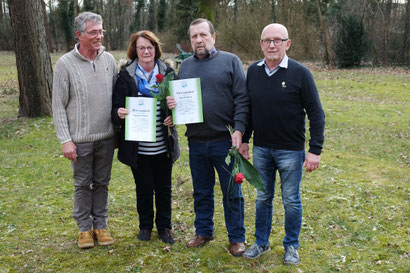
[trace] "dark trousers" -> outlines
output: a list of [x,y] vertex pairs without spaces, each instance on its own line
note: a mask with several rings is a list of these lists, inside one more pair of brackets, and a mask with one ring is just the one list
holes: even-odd
[[137,210],[139,215],[139,229],[152,230],[153,226],[154,214],[153,199],[155,193],[155,205],[156,209],[155,222],[158,232],[167,228],[171,229],[171,183],[172,163],[165,153],[157,155],[138,155],[137,167],[132,169],[133,174],[136,186]]

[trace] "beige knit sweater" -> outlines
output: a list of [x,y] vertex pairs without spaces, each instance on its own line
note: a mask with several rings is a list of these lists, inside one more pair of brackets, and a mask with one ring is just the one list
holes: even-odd
[[79,54],[75,48],[70,52],[64,55],[57,61],[54,72],[52,104],[54,124],[58,139],[63,143],[70,141],[77,143],[87,142],[101,140],[113,136],[113,128],[111,120],[112,98],[112,92],[114,84],[114,80],[117,74],[116,64],[113,56],[102,47],[94,61],[94,65],[90,61]]

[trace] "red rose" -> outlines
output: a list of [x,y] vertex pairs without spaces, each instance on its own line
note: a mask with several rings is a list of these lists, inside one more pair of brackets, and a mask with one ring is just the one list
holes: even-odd
[[164,80],[164,76],[161,74],[157,74],[156,77],[158,83],[160,83]]
[[235,175],[235,177],[234,182],[238,184],[241,184],[245,178],[243,174],[239,172],[239,173]]

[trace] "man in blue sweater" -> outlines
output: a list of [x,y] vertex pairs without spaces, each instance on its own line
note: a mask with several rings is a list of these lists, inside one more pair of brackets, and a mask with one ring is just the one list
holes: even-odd
[[[186,136],[188,137],[190,167],[193,180],[195,221],[196,236],[186,245],[190,247],[201,247],[208,241],[213,240],[214,224],[213,218],[214,210],[214,200],[215,168],[218,173],[220,185],[223,193],[223,202],[226,227],[230,243],[229,251],[234,256],[241,256],[245,250],[244,203],[239,184],[230,183],[232,164],[228,165],[224,162],[229,150],[232,146],[240,147],[247,123],[249,108],[249,100],[246,88],[246,80],[245,73],[242,63],[236,55],[226,52],[217,50],[214,46],[215,42],[215,31],[211,22],[205,19],[195,19],[188,29],[194,56],[187,59],[180,65],[179,74],[179,79],[195,78],[200,77],[202,95],[204,123],[187,124]],[[170,110],[176,106],[176,102],[171,96],[166,99]],[[227,128],[229,124],[234,130],[232,137]]]
[[[279,24],[270,24],[262,30],[260,45],[265,58],[251,65],[248,70],[247,79],[247,86],[251,102],[251,120],[244,136],[240,151],[245,157],[249,159],[249,148],[248,143],[253,130],[254,135],[253,162],[265,185],[266,192],[258,191],[256,203],[255,243],[242,255],[247,258],[256,258],[270,249],[269,238],[272,226],[272,203],[275,189],[276,171],[280,172],[282,199],[285,211],[285,235],[283,242],[285,249],[284,264],[299,264],[298,244],[302,220],[302,207],[300,195],[300,185],[304,166],[309,173],[319,167],[322,146],[324,141],[324,131],[325,117],[321,104],[318,92],[312,75],[306,67],[287,56],[286,52],[291,44],[286,27]],[[309,119],[310,133],[309,150],[305,157],[305,119],[306,113]]]

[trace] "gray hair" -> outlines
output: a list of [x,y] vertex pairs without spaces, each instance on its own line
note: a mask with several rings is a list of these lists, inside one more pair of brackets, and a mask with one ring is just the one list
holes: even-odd
[[75,18],[74,23],[74,30],[77,31],[84,32],[86,27],[86,23],[89,21],[96,24],[102,24],[102,17],[99,15],[95,13],[89,12],[82,12]]
[[200,24],[204,22],[206,22],[208,24],[210,33],[212,34],[210,35],[214,35],[215,33],[215,29],[212,23],[208,20],[204,18],[198,18],[194,20],[193,20],[190,25],[188,29],[188,35],[190,38],[190,27],[194,25]]

